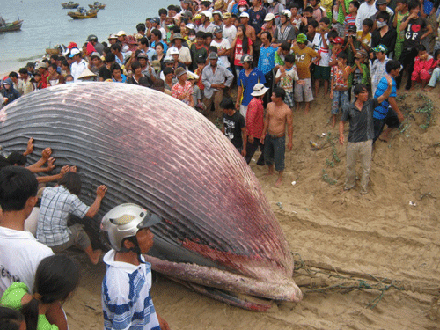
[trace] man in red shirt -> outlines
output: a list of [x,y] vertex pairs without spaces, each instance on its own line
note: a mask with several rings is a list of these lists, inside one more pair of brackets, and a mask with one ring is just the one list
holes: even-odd
[[262,84],[255,84],[253,88],[253,92],[250,94],[254,97],[249,103],[247,108],[246,117],[246,129],[247,135],[246,154],[245,159],[248,165],[249,164],[256,150],[260,147],[261,154],[257,162],[257,165],[264,165],[264,144],[260,143],[260,138],[262,134],[264,126],[264,115],[263,98],[268,89]]
[[47,88],[48,84],[48,78],[49,74],[47,68],[48,70],[48,63],[46,62],[40,62],[37,67],[41,76],[41,85],[40,89]]

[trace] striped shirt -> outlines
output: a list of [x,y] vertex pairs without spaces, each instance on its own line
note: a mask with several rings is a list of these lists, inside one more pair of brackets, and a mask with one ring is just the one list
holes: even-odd
[[344,24],[344,31],[345,35],[348,35],[348,27],[351,26],[355,26],[356,16],[356,15],[349,14],[345,17]]
[[72,194],[63,186],[53,187],[45,188],[42,195],[40,206],[40,211],[37,229],[37,240],[48,246],[57,246],[68,242],[70,231],[68,228],[67,224],[70,214],[83,218],[90,208],[80,200],[77,195]]
[[128,263],[114,260],[115,254],[115,250],[111,250],[103,257],[106,264],[106,274],[102,283],[102,292],[101,296],[104,319],[104,326],[106,330],[120,329],[141,330],[160,330],[156,312],[150,294],[151,282],[151,266],[149,262],[142,263],[138,266]]

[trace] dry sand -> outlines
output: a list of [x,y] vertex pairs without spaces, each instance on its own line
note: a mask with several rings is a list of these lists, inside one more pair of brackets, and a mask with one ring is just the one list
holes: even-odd
[[[337,143],[338,129],[330,126],[329,99],[321,95],[312,104],[312,111],[308,115],[294,112],[294,140],[293,151],[287,152],[284,182],[281,188],[274,188],[275,176],[265,177],[266,168],[250,163],[282,227],[296,259],[305,261],[294,277],[306,294],[300,304],[280,304],[267,313],[250,312],[223,304],[195,293],[162,277],[158,277],[152,289],[152,296],[157,310],[169,323],[172,329],[434,329],[440,329],[440,244],[439,220],[440,208],[440,135],[439,124],[432,120],[428,129],[419,128],[426,121],[426,114],[416,113],[416,109],[426,101],[417,97],[417,92],[410,92],[399,104],[406,118],[400,131],[395,129],[389,143],[377,141],[372,164],[370,191],[369,195],[360,195],[358,189],[347,192],[341,192],[345,176],[345,147]],[[65,306],[71,329],[103,329],[100,299],[100,286],[105,270],[104,265],[90,266],[83,256],[79,256],[84,267],[82,283],[75,296]],[[438,106],[438,91],[426,93]],[[382,291],[365,287],[378,287],[384,289],[391,285],[378,302]],[[313,150],[309,141],[318,143],[319,149]],[[364,289],[345,290],[341,286]],[[434,119],[438,118],[438,109],[434,109]],[[327,182],[323,178],[323,169],[327,175]]]

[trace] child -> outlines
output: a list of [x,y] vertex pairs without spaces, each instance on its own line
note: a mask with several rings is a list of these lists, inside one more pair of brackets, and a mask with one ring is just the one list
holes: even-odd
[[285,56],[286,56],[291,53],[290,49],[291,45],[288,41],[283,41],[281,45],[281,51],[279,48],[278,50],[275,54],[275,72],[282,66],[284,65]]
[[351,67],[351,74],[353,74],[353,81],[352,88],[353,98],[351,99],[354,99],[354,90],[356,85],[361,84],[365,85],[366,86],[370,84],[370,77],[369,68],[366,62],[367,61],[368,55],[364,50],[361,50],[355,53],[355,62],[354,66]]
[[237,149],[240,154],[245,158],[246,152],[246,136],[245,117],[241,113],[237,112],[234,104],[231,98],[225,98],[221,101],[220,106],[223,110],[223,123],[222,132],[231,142]]
[[338,37],[335,37],[331,43],[332,45],[332,53],[329,64],[331,68],[332,67],[336,65],[337,65],[337,57],[342,51],[342,47],[344,42],[342,38]]
[[407,0],[397,0],[396,3],[395,14],[393,20],[393,28],[396,29],[397,33],[397,37],[396,42],[394,49],[393,56],[395,60],[398,60],[401,54],[403,46],[404,38],[404,32],[399,30],[400,25],[404,17],[408,16],[408,11]]
[[418,54],[414,61],[414,70],[411,77],[411,82],[412,84],[411,89],[414,89],[414,82],[421,82],[422,88],[426,88],[425,87],[430,79],[432,66],[434,62],[434,58],[426,52],[426,48],[422,45],[418,45]]
[[378,45],[378,46],[372,49],[376,56],[376,60],[372,64],[370,73],[371,77],[371,87],[372,95],[374,95],[376,91],[377,86],[382,77],[386,75],[385,65],[389,60],[391,60],[386,57],[387,49],[384,45]]
[[105,329],[136,329],[169,330],[168,324],[156,312],[150,296],[151,281],[151,266],[142,255],[148,253],[153,245],[153,235],[150,230],[151,226],[161,222],[159,217],[135,204],[129,203],[124,203],[110,210],[103,218],[101,224],[101,229],[107,233],[112,249],[103,257],[106,264],[106,273],[102,283],[102,291],[101,296]]
[[199,77],[196,82],[196,84],[202,92],[203,94],[204,86],[201,81],[201,76],[203,68],[206,66],[206,60],[204,57],[200,57],[196,59],[197,69],[193,73]]
[[339,108],[345,109],[348,104],[348,77],[350,72],[350,68],[347,64],[347,55],[342,51],[337,58],[337,65],[333,66],[331,70],[331,88],[330,97],[333,101],[332,102],[332,107],[331,111],[332,115],[332,127],[334,127],[336,122],[336,117],[339,112]]
[[328,33],[328,29],[330,22],[329,18],[323,16],[319,23],[319,28],[318,33],[316,33],[312,43],[314,46],[315,51],[319,53],[321,57],[319,61],[315,61],[316,65],[313,74],[314,79],[315,77],[315,96],[317,96],[319,91],[319,87],[320,81],[324,81],[324,95],[326,95],[328,91],[328,86],[330,78],[330,68],[329,64],[331,53],[329,49]]
[[344,29],[345,35],[347,35],[349,26],[355,26],[355,22],[357,14],[357,12],[360,6],[359,2],[355,1],[351,1],[349,4],[348,9],[348,15],[345,17],[344,22]]
[[59,328],[50,324],[45,314],[47,309],[54,303],[62,303],[73,294],[79,283],[80,273],[78,267],[71,258],[64,254],[59,254],[47,257],[41,261],[37,269],[34,280],[33,294],[29,295],[27,285],[22,282],[14,282],[4,293],[0,302],[1,305],[17,310],[21,310],[24,315],[27,329],[35,329],[42,330],[47,329],[54,330]]
[[290,54],[285,57],[285,61],[284,65],[279,68],[276,73],[275,78],[275,83],[280,87],[286,92],[286,96],[283,101],[292,109],[294,106],[294,102],[293,91],[294,81],[298,81],[297,69],[294,65],[295,60],[295,56]]
[[195,104],[194,108],[200,112],[203,112],[205,108],[203,103],[201,102],[202,96],[201,90],[200,90],[199,86],[194,83],[199,80],[199,76],[194,73],[190,71],[188,71],[188,79],[192,85],[193,87],[193,96],[194,104]]
[[370,52],[371,38],[371,32],[373,25],[373,21],[369,18],[367,18],[363,20],[363,22],[362,31],[357,31],[356,35],[357,39],[361,43],[361,47],[369,53]]
[[424,89],[429,90],[435,88],[436,82],[440,80],[440,49],[437,49],[435,53],[435,61],[432,66],[433,70],[432,74],[427,87]]
[[311,74],[310,67],[312,60],[312,58],[317,57],[318,62],[320,59],[320,55],[315,51],[311,48],[305,45],[307,38],[305,34],[301,33],[297,36],[297,45],[292,48],[294,52],[298,75],[298,79],[302,80],[304,82],[295,84],[295,88],[294,92],[295,96],[295,101],[297,102],[296,109],[299,112],[299,105],[301,102],[305,102],[305,113],[307,114],[310,109],[310,103],[313,99],[311,87]]

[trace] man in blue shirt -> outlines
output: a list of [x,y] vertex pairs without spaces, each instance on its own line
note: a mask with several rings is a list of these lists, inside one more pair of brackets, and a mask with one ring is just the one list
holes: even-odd
[[243,69],[240,71],[238,79],[238,87],[236,107],[237,109],[239,108],[241,114],[246,118],[247,107],[249,103],[253,98],[252,94],[254,85],[259,84],[265,84],[266,82],[265,76],[259,68],[253,68],[253,57],[250,55],[243,55],[241,61],[243,64]]
[[272,36],[269,32],[263,32],[260,36],[261,42],[262,42],[260,50],[260,56],[258,62],[258,67],[263,73],[265,75],[271,71],[275,66],[275,55],[277,48],[271,46]]
[[[374,127],[374,133],[373,144],[377,140],[383,131],[385,132],[380,139],[387,143],[389,139],[389,134],[393,128],[398,128],[401,122],[404,118],[398,107],[396,99],[397,95],[397,87],[395,78],[399,76],[400,69],[401,67],[398,61],[393,60],[387,62],[385,68],[387,73],[392,79],[392,90],[390,96],[375,108],[373,115]],[[383,95],[387,89],[388,85],[386,77],[382,77],[378,84],[374,97],[376,99]],[[387,129],[384,131],[384,126],[387,125]]]

